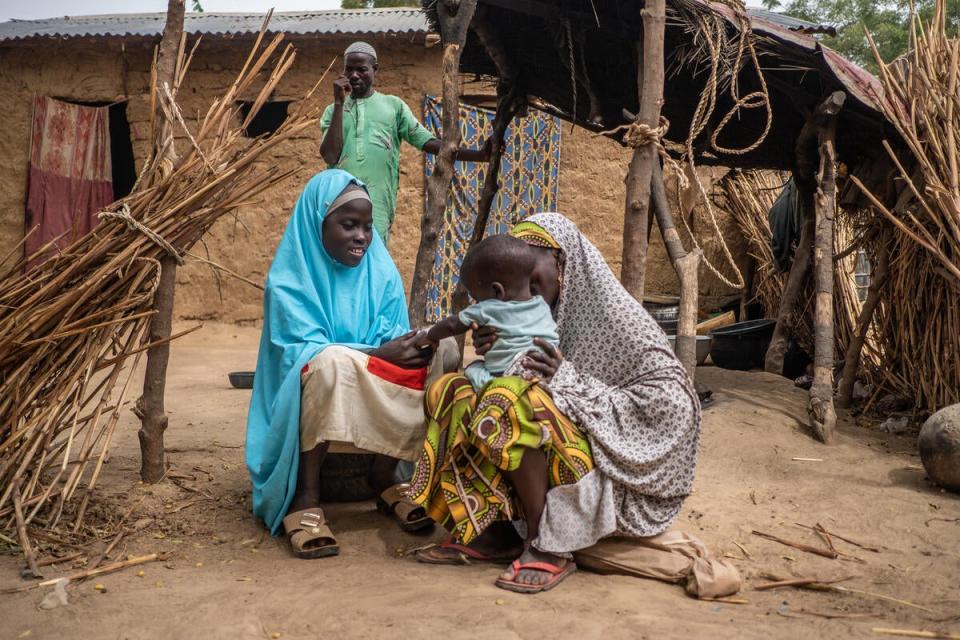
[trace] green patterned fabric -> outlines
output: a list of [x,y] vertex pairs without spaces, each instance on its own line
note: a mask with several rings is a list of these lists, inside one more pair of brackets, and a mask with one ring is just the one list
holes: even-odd
[[518,469],[527,448],[541,448],[547,455],[549,487],[576,483],[593,468],[591,449],[585,435],[556,408],[547,392],[536,383],[517,377],[497,377],[478,395],[465,376],[449,373],[430,386],[425,399],[427,415],[427,437],[415,470],[410,493],[415,502],[423,506],[430,517],[450,531],[458,542],[467,544],[493,522],[517,518],[521,506],[503,472]]

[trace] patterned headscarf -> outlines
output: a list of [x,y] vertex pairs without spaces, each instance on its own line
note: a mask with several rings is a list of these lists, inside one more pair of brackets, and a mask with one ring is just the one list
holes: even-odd
[[562,291],[565,268],[565,262],[564,253],[559,245],[546,230],[533,222],[523,221],[514,226],[511,230],[509,234],[522,240],[531,246],[539,247],[553,250],[556,258],[558,274],[558,284]]
[[[539,213],[528,218],[515,226],[510,233],[531,245],[558,250],[563,268],[563,284],[557,306],[557,323],[561,330],[562,351],[571,358],[582,349],[581,357],[576,363],[579,370],[585,365],[592,375],[603,374],[602,378],[613,382],[644,375],[655,370],[682,368],[662,331],[646,310],[622,286],[613,274],[600,253],[569,219],[557,213]],[[594,343],[608,345],[615,353],[607,353],[608,349],[597,349]],[[608,333],[602,340],[588,338]]]
[[640,303],[625,290],[610,269],[597,249],[570,220],[557,213],[542,213],[529,217],[512,232],[532,245],[558,248],[564,260],[563,279],[555,314],[564,360],[549,385],[557,406],[588,433],[596,465],[616,494],[617,528],[623,533],[638,536],[656,535],[670,526],[693,482],[700,432],[700,407],[692,382],[674,353],[664,333]]
[[511,230],[509,234],[524,241],[529,245],[559,250],[562,248],[548,232],[534,222],[526,221],[522,221],[514,226]]

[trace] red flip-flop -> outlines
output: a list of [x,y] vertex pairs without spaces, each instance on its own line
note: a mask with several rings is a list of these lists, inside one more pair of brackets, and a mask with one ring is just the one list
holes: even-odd
[[[493,555],[484,554],[465,545],[456,543],[451,540],[447,540],[434,547],[418,552],[415,556],[419,562],[430,564],[445,565],[467,565],[473,561],[495,563],[508,563],[516,557],[517,553]],[[442,556],[435,555],[430,552],[436,549],[455,551],[455,555],[451,554]]]
[[[558,585],[570,575],[576,571],[576,563],[571,560],[562,568],[548,562],[533,562],[520,564],[519,560],[514,560],[511,566],[513,570],[513,578],[508,580],[503,578],[496,579],[495,585],[503,589],[519,593],[534,594],[549,591]],[[523,569],[535,570],[549,573],[553,576],[546,583],[535,585],[520,583],[514,580]]]

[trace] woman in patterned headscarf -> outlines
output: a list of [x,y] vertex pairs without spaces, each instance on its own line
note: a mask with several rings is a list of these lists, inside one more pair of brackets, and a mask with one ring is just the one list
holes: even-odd
[[[412,496],[453,534],[453,539],[418,556],[424,562],[455,564],[467,559],[500,561],[517,558],[496,583],[500,587],[529,593],[550,589],[573,571],[571,553],[612,535],[647,537],[662,533],[671,526],[692,486],[700,434],[700,407],[693,384],[655,321],[620,284],[596,249],[569,219],[554,213],[534,214],[510,232],[528,243],[538,255],[531,288],[552,306],[560,337],[559,350],[543,342],[525,363],[540,375],[539,384],[501,377],[498,389],[486,388],[479,401],[464,377],[454,374],[442,377],[427,393],[428,435],[415,473]],[[528,533],[522,549],[507,528],[493,523],[523,519]],[[480,330],[476,339],[481,355],[496,337]],[[490,415],[498,419],[497,428],[490,429]],[[502,455],[519,447],[523,455]]]

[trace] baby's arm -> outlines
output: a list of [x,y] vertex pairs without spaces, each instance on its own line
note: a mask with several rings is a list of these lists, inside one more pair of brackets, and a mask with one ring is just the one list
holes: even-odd
[[451,315],[433,326],[427,331],[426,338],[429,343],[435,346],[442,340],[451,337],[464,334],[471,327],[462,323],[457,315]]

